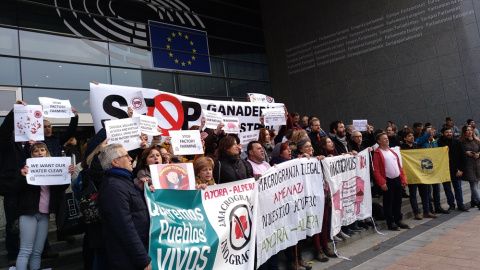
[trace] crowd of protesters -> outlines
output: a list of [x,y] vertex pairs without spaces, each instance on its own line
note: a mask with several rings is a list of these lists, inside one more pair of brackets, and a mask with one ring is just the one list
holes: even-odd
[[[139,149],[126,151],[121,144],[109,144],[105,129],[101,129],[79,152],[76,147],[75,132],[79,120],[76,111],[72,108],[74,112],[68,131],[58,136],[53,135],[50,122],[44,120],[45,142],[14,142],[13,110],[8,114],[0,128],[0,149],[2,153],[2,186],[6,219],[6,241],[9,263],[20,269],[40,269],[42,251],[49,248],[47,239],[49,214],[58,212],[58,202],[67,186],[28,186],[25,177],[29,170],[24,161],[30,157],[62,156],[61,146],[67,146],[68,154],[76,157],[77,163],[72,181],[82,169],[93,182],[99,194],[98,201],[102,219],[98,222],[85,224],[83,255],[85,269],[151,269],[151,260],[148,254],[149,216],[143,193],[145,187],[154,192],[149,165],[192,162],[194,166],[196,189],[205,189],[208,185],[221,184],[260,176],[272,166],[298,158],[313,158],[321,160],[327,157],[350,154],[354,155],[366,149],[373,155],[372,194],[376,197],[382,196],[384,217],[389,230],[410,229],[402,220],[401,206],[403,197],[409,197],[415,219],[436,218],[438,214],[447,214],[452,210],[469,211],[463,202],[461,180],[469,182],[472,194],[471,207],[480,207],[480,196],[478,190],[478,181],[480,177],[480,143],[474,121],[470,119],[460,130],[449,117],[439,132],[430,124],[414,123],[411,128],[405,124],[400,131],[390,120],[385,128],[375,129],[368,124],[362,133],[340,121],[332,121],[327,132],[323,130],[319,118],[303,116],[299,126],[300,114],[285,112],[286,124],[277,131],[262,127],[257,140],[249,142],[244,153],[237,134],[228,134],[222,130],[223,124],[214,129],[205,128],[205,119],[197,126],[189,128],[201,132],[204,154],[181,156],[175,155],[169,137],[155,136],[150,140],[142,133]],[[451,182],[430,185],[416,184],[407,185],[407,180],[399,162],[400,158],[391,148],[397,146],[403,149],[427,148],[449,146]],[[348,226],[343,226],[340,233],[329,239],[329,226],[332,208],[328,184],[324,185],[325,201],[322,232],[311,237],[316,259],[322,263],[338,256],[329,246],[329,242],[343,240],[376,225],[373,219],[357,221]],[[284,250],[288,269],[312,269],[302,258],[303,242]],[[278,269],[278,258],[275,254],[259,269]],[[449,207],[445,210],[440,203],[442,185]],[[417,190],[421,198],[423,214],[418,208]],[[14,227],[17,218],[20,222],[20,236]],[[26,105],[22,100],[16,103]]]

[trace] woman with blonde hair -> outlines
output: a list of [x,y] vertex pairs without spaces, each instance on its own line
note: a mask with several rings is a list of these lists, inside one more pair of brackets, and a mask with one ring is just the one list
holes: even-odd
[[[31,185],[27,183],[26,178],[23,178],[18,194],[18,208],[20,236],[20,248],[16,263],[16,269],[22,270],[27,269],[27,265],[31,269],[40,269],[41,263],[41,256],[46,238],[48,237],[49,219],[50,213],[57,213],[60,203],[63,198],[64,191],[69,185]],[[30,148],[30,154],[32,158],[36,158],[51,157],[47,145],[41,142],[36,142]],[[29,166],[25,165],[21,170],[22,176],[26,176],[29,172]],[[73,165],[69,165],[69,173],[73,174]]]
[[213,173],[214,163],[213,159],[212,159],[208,157],[202,157],[197,159],[194,163],[194,170],[196,186],[197,189],[205,189],[207,186],[216,184],[213,178]]

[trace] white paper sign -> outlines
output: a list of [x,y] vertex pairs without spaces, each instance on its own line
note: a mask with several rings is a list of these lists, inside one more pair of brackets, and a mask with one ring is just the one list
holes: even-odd
[[213,129],[216,129],[218,125],[222,122],[223,118],[223,117],[222,113],[211,111],[203,109],[204,110],[202,110],[205,117],[206,118],[205,127]]
[[140,121],[140,132],[148,135],[155,136],[163,134],[158,132],[158,127],[157,118],[149,116],[141,115],[139,115]]
[[173,164],[153,164],[149,166],[152,178],[152,183],[155,189],[166,189],[189,190],[195,190],[195,178],[193,166],[193,163],[177,163]]
[[126,99],[133,111],[133,115],[138,115],[147,114],[148,110],[142,93],[141,91],[137,91],[135,92],[131,92],[126,95],[125,96]]
[[254,102],[269,103],[275,103],[274,98],[271,97],[263,94],[253,93],[247,93],[247,96],[250,102]]
[[353,126],[355,127],[354,131],[358,131],[362,132],[363,131],[367,131],[367,127],[368,121],[365,119],[361,119],[363,120],[353,120]]
[[71,175],[69,172],[69,167],[71,163],[71,157],[43,157],[41,158],[28,158],[26,161],[26,165],[30,166],[29,167],[27,176],[26,174],[27,183],[31,185],[63,185],[71,183]]
[[140,134],[140,120],[137,116],[133,118],[128,118],[116,120],[105,121],[105,126],[107,138],[110,138],[109,143],[118,143],[123,145],[124,149],[128,151],[139,148],[141,143]]
[[224,128],[223,126],[222,131],[223,129],[226,133],[230,133],[237,134],[240,132],[239,124],[239,118],[237,117],[223,117]]
[[272,109],[262,109],[262,110],[264,117],[264,121],[265,125],[270,126],[286,125],[285,115],[285,113],[284,109],[276,108]]
[[238,137],[239,135],[240,142],[242,146],[242,151],[246,152],[247,147],[249,142],[258,140],[259,136],[259,130],[254,130],[252,131],[247,131],[239,133]]
[[201,154],[205,153],[204,152],[199,130],[188,130],[184,131],[183,130],[179,131],[170,131],[171,142],[173,149],[175,155],[186,155]]
[[31,105],[25,106],[21,104],[14,104],[14,110],[15,132],[15,141],[17,142],[33,140],[38,141],[44,141],[44,131],[43,118],[42,107],[39,105]]
[[62,100],[45,97],[40,97],[38,98],[40,103],[43,107],[43,112],[45,117],[58,118],[70,118],[75,116],[73,112],[72,113],[72,108],[71,104],[69,100]]

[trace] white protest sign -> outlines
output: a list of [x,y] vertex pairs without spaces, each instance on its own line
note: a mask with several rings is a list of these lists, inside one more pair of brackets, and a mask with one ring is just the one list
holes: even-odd
[[265,125],[272,126],[285,125],[286,123],[285,117],[285,113],[284,109],[279,108],[275,108],[273,109],[262,109],[262,110],[264,117],[264,121]]
[[222,122],[223,118],[223,117],[222,113],[206,110],[202,110],[204,115],[206,119],[205,123],[205,127],[213,129],[216,129],[218,125]]
[[157,119],[154,117],[142,115],[139,115],[140,121],[140,132],[148,135],[155,136],[160,135],[162,134],[158,132],[158,128]]
[[17,142],[33,140],[38,141],[44,141],[44,129],[42,108],[41,105],[29,105],[25,106],[21,104],[14,104],[14,110],[15,132],[15,141]]
[[204,152],[199,130],[187,130],[185,131],[170,131],[171,141],[172,146],[175,155],[186,155],[203,154]]
[[71,175],[69,172],[69,167],[71,163],[71,157],[42,157],[40,158],[28,158],[26,161],[26,165],[29,166],[28,173],[26,176],[27,183],[31,185],[69,185],[71,182]]
[[239,118],[237,117],[223,117],[224,128],[223,126],[222,131],[223,129],[226,133],[230,133],[237,134],[240,132],[239,122]]
[[144,100],[143,95],[141,91],[138,91],[127,94],[125,97],[126,99],[129,103],[129,107],[131,107],[133,111],[133,115],[138,115],[147,114],[148,110]]
[[118,143],[123,145],[124,149],[128,151],[139,148],[141,143],[140,134],[140,120],[137,116],[133,118],[128,118],[117,120],[111,120],[105,122],[105,126],[107,138],[110,138],[109,143]]
[[40,97],[38,98],[40,103],[43,107],[43,112],[45,117],[58,118],[70,118],[75,116],[73,112],[72,113],[72,108],[71,104],[69,100],[62,100],[45,97]]
[[259,103],[228,101],[210,100],[188,97],[152,89],[103,84],[97,84],[90,83],[90,108],[96,132],[102,128],[104,120],[110,120],[119,119],[127,117],[127,97],[132,92],[141,91],[148,107],[147,115],[152,116],[157,118],[158,124],[162,131],[162,135],[169,136],[169,130],[185,130],[194,125],[201,125],[202,115],[202,109],[221,113],[225,116],[239,117],[242,132],[260,129],[262,126],[259,120],[261,116],[261,110],[265,108],[283,108],[283,103]]
[[189,190],[195,190],[195,176],[193,167],[193,163],[176,163],[172,164],[153,164],[149,166],[152,178],[152,183],[155,189],[166,189]]
[[365,119],[361,119],[363,120],[353,120],[354,131],[358,131],[362,132],[363,131],[367,131],[367,127],[368,121]]
[[247,93],[247,96],[250,102],[254,102],[271,103],[275,103],[274,98],[271,97],[263,94],[253,93]]
[[258,196],[258,208],[256,245],[257,243],[257,265],[261,265],[273,255],[286,248],[294,245],[299,241],[320,232],[322,227],[325,199],[323,187],[323,175],[320,162],[316,158],[309,159],[303,158],[284,162],[266,171],[256,182],[259,191]]
[[242,145],[242,151],[246,151],[248,144],[250,141],[254,141],[258,140],[259,136],[259,132],[258,130],[254,130],[252,131],[248,131],[239,133],[240,144]]
[[325,177],[325,181],[329,184],[332,200],[331,237],[340,232],[342,226],[346,226],[356,221],[371,217],[372,213],[372,203],[370,183],[370,162],[368,148],[354,156],[350,155],[337,156],[333,157],[328,157],[322,160]]

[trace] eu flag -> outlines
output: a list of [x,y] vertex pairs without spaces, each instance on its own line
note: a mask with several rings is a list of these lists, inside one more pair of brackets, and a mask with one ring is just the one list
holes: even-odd
[[206,73],[211,73],[207,36],[206,32],[193,29],[159,22],[149,21],[149,25],[151,44],[152,48],[153,66],[159,68]]

